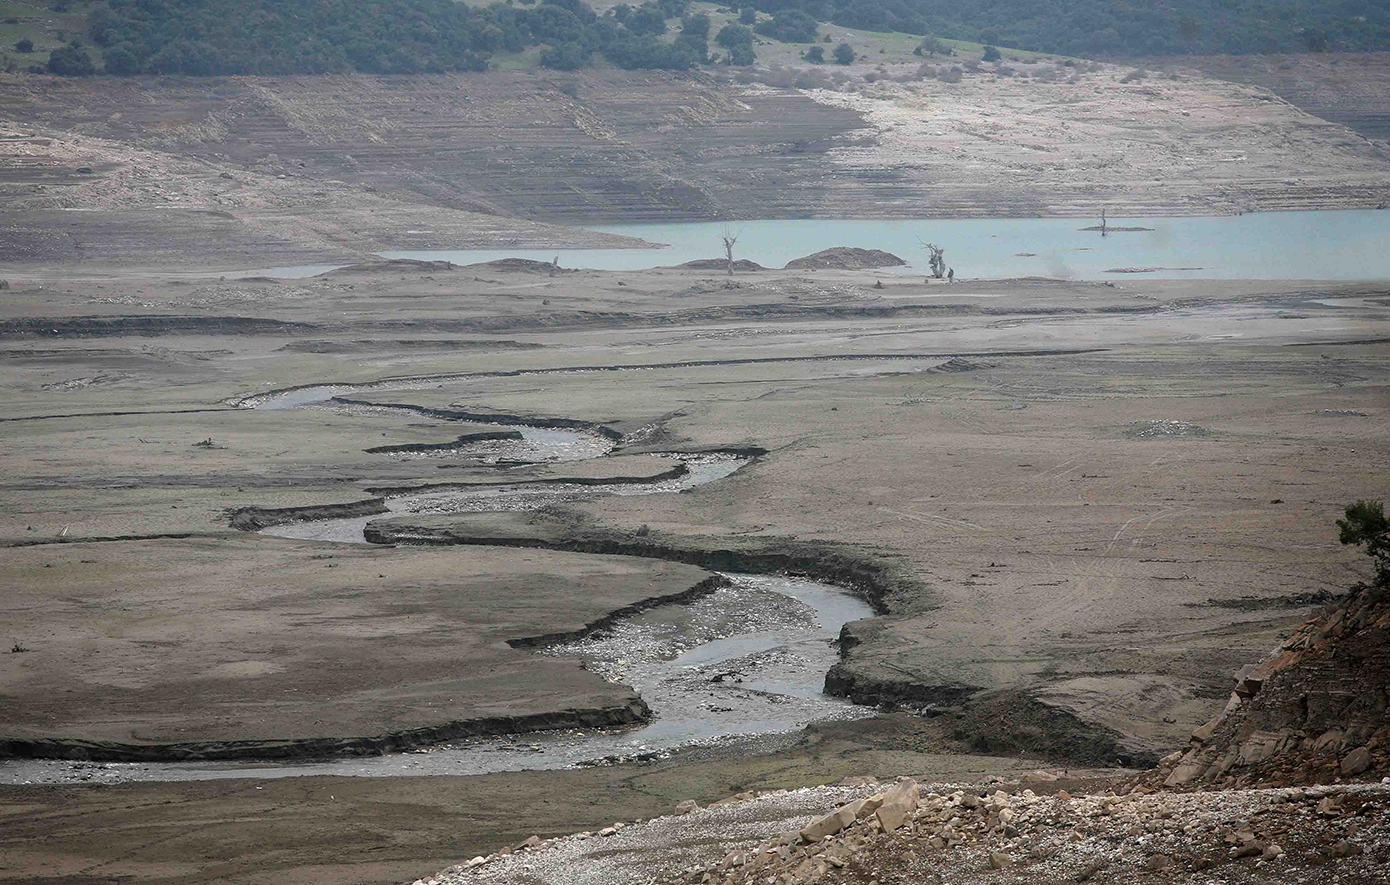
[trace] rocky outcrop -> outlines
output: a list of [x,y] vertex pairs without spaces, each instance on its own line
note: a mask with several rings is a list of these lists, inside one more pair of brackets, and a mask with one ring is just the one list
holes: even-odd
[[833,247],[801,258],[792,260],[785,265],[785,269],[794,270],[823,269],[867,269],[885,267],[905,266],[907,262],[895,255],[881,250],[852,247]]
[[1361,584],[1339,603],[1303,626],[1260,664],[1239,680],[1223,712],[1194,731],[1190,749],[1165,759],[1166,764],[1144,778],[1147,783],[1161,782],[1169,788],[1327,783],[1342,779],[1376,779],[1390,772],[1390,588]]

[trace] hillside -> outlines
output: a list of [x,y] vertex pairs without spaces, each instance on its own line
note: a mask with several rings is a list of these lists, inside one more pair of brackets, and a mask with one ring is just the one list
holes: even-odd
[[[964,5],[931,0],[756,0],[743,9],[671,0],[612,5],[601,12],[580,0],[485,4],[435,0],[247,0],[230,16],[219,5],[183,0],[149,3],[126,0],[0,0],[0,69],[74,75],[109,74],[264,75],[470,71],[535,64],[566,71],[599,64],[628,69],[684,70],[714,64],[752,65],[758,42],[806,44],[835,41],[826,32],[833,27],[920,35],[1074,56],[1361,51],[1390,49],[1390,9],[1364,0],[1331,5],[1301,0],[1180,0],[1162,7],[1083,0],[1040,3],[1023,0]],[[738,24],[712,29],[710,12],[737,13]]]

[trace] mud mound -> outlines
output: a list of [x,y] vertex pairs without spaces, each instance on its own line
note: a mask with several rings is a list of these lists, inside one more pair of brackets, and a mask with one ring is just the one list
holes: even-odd
[[116,317],[86,316],[60,318],[26,318],[0,321],[0,339],[36,337],[77,337],[150,336],[185,334],[273,335],[309,332],[317,328],[310,324],[259,318],[228,316],[203,317],[199,316],[133,315]]
[[320,354],[378,352],[406,349],[411,350],[500,350],[539,349],[544,345],[507,339],[493,341],[442,339],[359,339],[351,341],[307,340],[292,342],[278,349],[284,351]]
[[1338,779],[1377,779],[1390,772],[1390,711],[1385,692],[1390,680],[1390,588],[1360,585],[1342,602],[1306,624],[1238,683],[1224,711],[1194,732],[1192,747],[1179,758],[1169,757],[1167,765],[1146,776],[1147,781],[1173,787],[1330,783]]
[[556,273],[575,272],[573,268],[564,268],[553,262],[544,262],[521,258],[505,258],[466,266],[466,269],[485,269],[494,271],[551,274]]
[[357,263],[325,272],[319,277],[328,277],[369,273],[393,272],[403,270],[448,271],[458,269],[459,266],[445,260],[389,259]]
[[[685,269],[720,270],[726,271],[729,263],[727,259],[711,258],[709,259],[699,259],[683,263],[677,267]],[[752,261],[743,259],[733,261],[733,270],[738,271],[762,271],[768,269]]]
[[939,373],[960,373],[992,368],[995,364],[981,361],[976,361],[958,357],[955,357],[927,371]]
[[851,247],[834,247],[789,262],[785,265],[785,269],[866,269],[884,267],[905,266],[906,261],[890,253],[880,250]]

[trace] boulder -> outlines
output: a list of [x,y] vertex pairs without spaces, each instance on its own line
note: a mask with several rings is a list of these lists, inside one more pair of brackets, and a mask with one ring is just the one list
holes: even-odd
[[1341,773],[1345,776],[1351,776],[1359,774],[1369,769],[1373,763],[1368,747],[1363,746],[1355,749],[1342,758],[1340,765]]
[[692,799],[687,799],[677,803],[674,810],[674,814],[679,815],[684,815],[697,811],[701,808],[696,801]]
[[856,812],[855,803],[851,803],[808,825],[800,831],[800,838],[806,842],[811,843],[818,842],[827,836],[837,834],[854,822],[856,818]]
[[895,830],[907,820],[915,810],[918,802],[918,786],[915,780],[905,777],[882,795],[882,803],[876,812],[879,823],[885,831]]

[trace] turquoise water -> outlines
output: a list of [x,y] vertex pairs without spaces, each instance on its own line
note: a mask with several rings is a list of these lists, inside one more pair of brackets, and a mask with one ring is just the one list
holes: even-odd
[[[562,267],[613,270],[636,270],[722,256],[721,235],[726,228],[740,234],[734,257],[779,269],[789,260],[837,245],[887,250],[910,262],[908,267],[873,272],[926,275],[928,254],[918,241],[928,241],[944,247],[946,260],[960,278],[994,278],[1032,276],[1119,280],[1134,276],[1177,278],[1344,280],[1390,279],[1390,211],[1347,210],[1250,214],[1233,217],[1110,219],[1110,225],[1153,228],[1144,232],[1112,232],[1106,237],[1079,229],[1098,223],[1098,219],[807,220],[611,225],[590,228],[667,245],[663,249],[410,251],[382,253],[387,257],[447,260],[463,265],[513,256],[548,262],[558,255]],[[1142,275],[1107,272],[1121,268],[1160,268]]]

